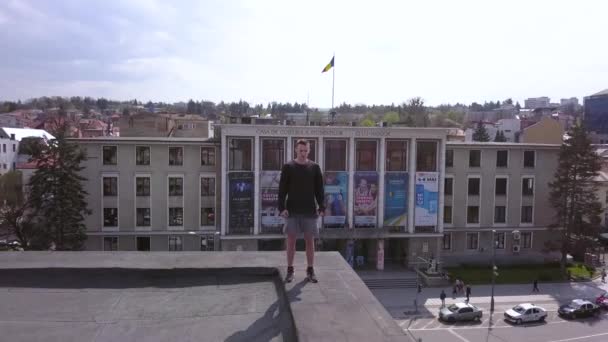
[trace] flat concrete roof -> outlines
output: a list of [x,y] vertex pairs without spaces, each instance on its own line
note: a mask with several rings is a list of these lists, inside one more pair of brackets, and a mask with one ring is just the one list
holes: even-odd
[[0,252],[0,330],[4,339],[18,341],[256,341],[411,341],[340,255],[334,251],[317,253],[314,266],[320,283],[306,283],[304,253],[297,252],[294,283],[284,284],[285,252]]

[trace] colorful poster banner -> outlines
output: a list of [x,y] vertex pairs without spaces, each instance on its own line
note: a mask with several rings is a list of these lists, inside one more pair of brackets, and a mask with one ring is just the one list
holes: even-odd
[[348,172],[325,172],[324,176],[325,188],[325,202],[326,210],[324,220],[324,226],[328,228],[344,228],[346,224],[346,218],[348,194]]
[[416,202],[415,209],[415,226],[437,226],[438,204],[438,172],[416,172],[415,187]]
[[228,175],[229,210],[228,231],[229,234],[253,234],[254,218],[254,202],[253,198],[254,186],[254,177],[253,172],[230,172]]
[[260,174],[261,210],[261,233],[266,234],[283,234],[284,219],[280,215],[278,208],[278,196],[280,176],[280,171],[262,171]]
[[408,193],[408,172],[391,172],[385,174],[385,191],[384,214],[384,227],[401,227],[406,230],[407,222],[407,213],[408,205],[407,201]]
[[354,192],[353,196],[354,200],[354,221],[355,227],[377,227],[377,210],[379,190],[378,181],[378,172],[356,172],[354,176]]

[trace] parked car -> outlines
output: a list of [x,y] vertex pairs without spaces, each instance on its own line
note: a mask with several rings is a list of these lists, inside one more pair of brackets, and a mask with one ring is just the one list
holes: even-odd
[[547,317],[547,313],[545,309],[530,303],[525,303],[514,306],[512,309],[507,310],[504,314],[505,320],[512,322],[519,325],[523,323],[528,322],[544,321]]
[[608,292],[605,292],[596,298],[595,303],[596,304],[602,308],[604,309],[608,309]]
[[461,321],[480,320],[483,314],[481,309],[471,304],[462,302],[460,303],[456,303],[444,308],[440,309],[439,314],[439,320],[450,322]]
[[575,299],[568,304],[560,306],[557,313],[561,316],[574,319],[580,317],[587,317],[599,314],[600,310],[599,306],[590,302],[590,301],[579,299]]

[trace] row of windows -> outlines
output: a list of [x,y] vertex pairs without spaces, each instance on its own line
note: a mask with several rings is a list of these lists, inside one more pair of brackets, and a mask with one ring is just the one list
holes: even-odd
[[[533,223],[533,206],[525,205],[521,206],[521,210],[520,223],[525,224],[529,224]],[[479,213],[479,206],[467,206],[467,224],[480,224]],[[506,206],[494,206],[494,224],[506,224]],[[444,224],[453,224],[452,211],[453,211],[452,206],[446,205],[444,208],[444,213],[443,220]]]
[[[470,232],[466,234],[466,250],[479,250],[479,232]],[[522,232],[521,235],[520,240],[518,245],[523,249],[532,249],[532,232]],[[494,243],[497,250],[505,249],[505,242],[506,232],[496,232],[494,235]],[[442,246],[443,250],[452,250],[452,233],[443,233]]]
[[[103,208],[103,227],[118,227],[118,208]],[[136,208],[136,227],[151,227],[151,208]],[[184,211],[182,207],[169,207],[168,226],[180,227],[183,226],[183,213]],[[200,226],[215,226],[215,208],[200,208]]]
[[[467,192],[469,196],[480,196],[480,191],[481,177],[468,177]],[[522,177],[521,190],[522,196],[534,196],[534,177]],[[504,177],[495,177],[495,196],[507,196],[507,190],[508,178]],[[453,195],[453,177],[446,177],[444,183],[444,193],[447,197]]]
[[[150,165],[150,146],[135,146],[135,155],[136,165],[146,166]],[[168,165],[173,166],[179,166],[183,165],[183,156],[184,154],[183,147],[169,147],[168,152]],[[201,166],[213,166],[216,164],[215,149],[214,147],[201,147],[201,152],[200,156],[201,162]],[[102,153],[103,165],[117,165],[117,146],[103,146]]]
[[[7,146],[6,144],[2,144],[2,151],[3,153],[7,153]],[[12,144],[12,152],[16,152],[16,144]]]
[[[118,196],[118,177],[103,177],[103,196]],[[168,177],[168,190],[169,196],[183,196],[183,190],[184,186],[182,177]],[[200,180],[200,196],[215,196],[215,177],[202,177]],[[136,196],[150,196],[150,177],[144,176],[136,176]]]
[[[228,162],[230,171],[252,171],[253,155],[252,150],[253,142],[252,138],[230,138],[228,142],[229,150]],[[263,171],[280,170],[285,162],[286,139],[277,138],[261,138],[261,167]],[[348,141],[343,139],[324,139],[324,171],[346,171],[348,167]],[[376,171],[378,164],[378,140],[356,140],[355,145],[355,171]],[[385,165],[386,171],[408,171],[408,140],[387,140],[385,147],[386,156]],[[416,171],[423,172],[437,172],[438,145],[436,141],[416,141]],[[304,139],[309,142],[310,150],[309,159],[318,163],[317,143],[316,139]],[[298,138],[293,138],[293,146],[295,147]],[[293,158],[297,157],[294,150]]]
[[[103,239],[103,251],[119,251],[119,236],[105,236]],[[178,235],[173,236],[168,236],[168,251],[183,251],[183,237]],[[214,236],[202,236],[200,239],[200,251],[214,251],[215,247]],[[151,236],[138,236],[136,239],[136,245],[137,251],[150,251],[151,240]]]
[[[509,150],[497,150],[496,153],[496,167],[501,168],[508,168]],[[482,162],[481,155],[481,150],[469,150],[469,167],[480,167]],[[535,159],[535,151],[524,151],[523,166],[525,168],[534,168],[536,160]],[[445,161],[446,167],[453,167],[454,157],[454,150],[448,149],[446,152],[446,159]]]

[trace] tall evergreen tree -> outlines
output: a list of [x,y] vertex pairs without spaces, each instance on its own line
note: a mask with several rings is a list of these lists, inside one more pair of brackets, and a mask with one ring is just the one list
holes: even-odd
[[487,142],[491,140],[488,133],[484,126],[482,121],[479,121],[475,130],[472,137],[473,141]]
[[30,180],[30,198],[32,206],[37,214],[37,224],[40,236],[45,236],[49,239],[39,241],[40,248],[48,247],[54,243],[56,250],[81,250],[86,237],[86,228],[83,222],[86,215],[90,214],[86,200],[87,193],[83,187],[83,183],[87,179],[80,175],[80,171],[84,169],[82,163],[86,158],[86,152],[78,145],[68,141],[69,124],[64,116],[60,116],[55,119],[55,140],[48,141],[48,144],[38,144],[39,148],[33,151],[32,158],[37,164],[37,169]]
[[601,167],[601,159],[594,151],[590,145],[590,141],[583,127],[579,123],[573,127],[570,137],[562,144],[559,155],[558,167],[556,171],[554,181],[549,184],[550,189],[550,203],[556,212],[555,221],[550,228],[556,231],[559,237],[558,241],[549,241],[546,246],[553,250],[559,250],[561,254],[561,263],[562,271],[565,271],[567,254],[584,254],[585,248],[590,246],[592,240],[598,236],[600,227],[602,207],[596,194],[597,184],[594,179]]

